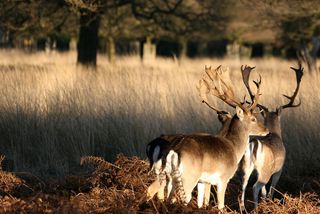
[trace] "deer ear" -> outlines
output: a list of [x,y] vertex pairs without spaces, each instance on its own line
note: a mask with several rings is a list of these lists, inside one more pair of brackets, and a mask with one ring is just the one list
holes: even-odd
[[261,115],[264,117],[262,118],[266,118],[266,111],[262,109],[261,110]]
[[218,114],[218,118],[221,123],[224,124],[227,120],[229,117],[229,116],[230,115],[226,114],[220,113],[222,114]]
[[237,117],[238,117],[240,121],[242,121],[244,117],[244,113],[242,109],[238,106],[236,106],[236,111]]

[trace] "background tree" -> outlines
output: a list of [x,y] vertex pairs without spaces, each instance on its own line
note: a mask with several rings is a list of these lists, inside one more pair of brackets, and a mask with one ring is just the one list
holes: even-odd
[[320,46],[320,14],[319,1],[315,0],[302,1],[296,0],[281,0],[273,1],[269,0],[257,1],[242,0],[243,4],[249,7],[251,11],[257,15],[261,21],[260,26],[278,31],[277,37],[279,45],[289,48],[294,48],[296,51],[297,57],[301,63],[307,64],[309,71],[313,71],[317,70],[316,61]]
[[[98,33],[102,14],[107,14],[113,9],[119,9],[129,4],[133,13],[136,17],[153,20],[158,24],[159,17],[169,16],[175,16],[190,21],[191,14],[191,10],[179,12],[179,9],[183,2],[189,2],[191,1],[176,0],[174,1],[162,0],[155,1],[123,0],[103,1],[95,0],[66,0],[66,2],[78,11],[80,18],[80,26],[78,44],[78,63],[94,66],[96,65],[96,60],[98,45]],[[109,22],[109,26],[112,26],[112,18]],[[109,33],[109,38],[113,40],[113,38]],[[160,19],[163,21],[168,19]]]
[[1,13],[0,14],[0,26],[2,30],[10,32],[13,36],[12,43],[14,43],[14,38],[24,37],[28,37],[32,40],[41,37],[46,37],[54,32],[62,31],[64,25],[68,20],[70,18],[70,14],[65,4],[64,0],[47,0],[49,1],[41,0],[19,1],[12,1],[6,0],[0,2]]
[[108,57],[109,61],[112,62],[115,56],[116,48],[116,42],[117,40],[121,42],[122,40],[133,41],[138,41],[146,35],[147,35],[149,31],[157,31],[160,35],[159,29],[155,29],[155,26],[152,20],[139,20],[135,18],[132,12],[130,4],[122,7],[110,9],[101,15],[101,23],[99,37],[106,40],[106,50]]
[[96,65],[98,44],[98,34],[100,23],[100,19],[101,13],[105,6],[101,1],[97,0],[88,1],[82,0],[65,0],[68,4],[79,17],[79,23],[80,27],[79,30],[79,34],[77,44],[77,63],[87,66],[91,66],[95,67]]
[[154,42],[167,39],[180,44],[177,53],[181,58],[186,56],[188,41],[202,44],[202,51],[208,49],[205,45],[214,40],[227,40],[229,44],[236,44],[238,55],[242,45],[253,47],[257,43],[272,45],[284,50],[297,50],[297,55],[300,61],[306,63],[310,71],[317,69],[316,60],[320,46],[320,12],[316,0],[301,1],[297,0],[258,1],[240,0],[217,0],[213,1],[205,0],[114,0],[107,1],[97,0],[37,0],[19,1],[5,0],[0,2],[0,36],[5,34],[10,46],[16,46],[15,41],[28,40],[32,46],[38,39],[38,47],[43,47],[50,37],[51,45],[56,44],[57,48],[62,49],[67,46],[71,38],[78,37],[77,52],[78,50],[77,63],[95,67],[100,38],[107,42],[107,52],[111,62],[115,53],[115,42],[123,40]]
[[[228,18],[223,15],[225,8],[222,0],[212,1],[194,0],[176,1],[175,4],[165,1],[157,0],[159,1],[137,1],[133,6],[133,11],[136,17],[140,19],[153,20],[154,24],[160,28],[163,32],[161,35],[179,42],[179,57],[182,58],[186,57],[187,53],[187,47],[188,41],[193,39],[198,40],[207,40],[210,38],[217,37],[217,32],[220,32],[220,35],[224,35],[223,28],[224,24]],[[215,32],[214,36],[212,32]]]

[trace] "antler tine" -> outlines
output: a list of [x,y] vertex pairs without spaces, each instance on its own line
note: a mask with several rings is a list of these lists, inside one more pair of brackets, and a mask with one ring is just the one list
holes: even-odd
[[220,99],[226,103],[230,106],[234,108],[236,108],[236,106],[242,107],[244,111],[245,110],[242,106],[241,102],[237,101],[236,102],[234,90],[232,85],[226,82],[222,76],[223,72],[226,72],[221,69],[221,66],[219,66],[217,70],[216,68],[216,77],[218,81],[219,85],[218,86],[218,94],[214,96],[216,96]]
[[241,69],[241,70],[243,81],[245,85],[250,96],[251,100],[253,100],[254,96],[250,88],[249,83],[249,79],[251,71],[256,67],[252,67],[245,65],[244,67],[242,64]]
[[[257,95],[254,95],[250,87],[249,82],[251,71],[257,67],[252,67],[245,65],[244,67],[242,64],[241,68],[242,78],[245,85],[250,96],[252,104],[250,108],[250,109],[254,109],[257,106],[261,109],[265,110],[263,111],[268,111],[268,108],[260,104],[258,104],[257,100],[255,105],[254,103],[255,97]],[[261,80],[261,76],[259,73],[259,78],[258,82],[254,81],[254,82],[258,89],[261,89],[260,88]],[[259,93],[261,92],[257,92],[257,94]],[[258,87],[259,84],[259,88]]]
[[203,78],[203,79],[207,84],[209,90],[212,94],[220,99],[226,103],[230,106],[234,108],[236,108],[236,106],[238,106],[242,108],[241,104],[235,100],[234,93],[233,89],[231,84],[227,83],[227,82],[222,76],[225,71],[221,69],[221,65],[214,70],[208,69],[206,69],[206,74],[208,75]]
[[269,112],[269,109],[266,107],[260,104],[257,104],[257,106],[261,109],[266,112]]
[[243,105],[247,103],[249,103],[246,99],[246,93],[243,98],[243,102],[242,100],[241,105]]
[[304,69],[301,64],[300,62],[299,64],[299,68],[290,67],[291,69],[295,71],[296,75],[296,79],[297,83],[300,83],[303,75],[303,71]]
[[[209,104],[208,100],[206,95],[210,92],[210,85],[204,78],[199,81],[199,86],[197,88],[199,92],[199,94],[202,99],[202,103],[206,104],[208,107],[215,111],[216,111],[217,114],[228,114],[228,112],[223,110],[221,110]],[[205,69],[207,74],[209,78],[213,81],[212,77],[208,74],[207,70],[211,70],[211,66],[209,67],[206,66]]]
[[261,79],[261,75],[259,75],[259,80],[255,81],[253,81],[257,88],[257,91],[255,95],[254,95],[252,100],[252,104],[249,108],[250,111],[253,111],[256,107],[258,104],[259,99],[261,95],[260,92]]
[[284,109],[290,107],[297,107],[301,105],[301,100],[299,100],[298,104],[294,104],[294,101],[297,95],[299,90],[304,68],[302,67],[300,63],[299,64],[299,68],[290,67],[291,69],[295,71],[296,76],[296,80],[297,84],[296,88],[292,96],[289,96],[284,94],[282,95],[288,99],[289,99],[289,103],[286,104],[279,107],[278,109]]
[[207,101],[203,100],[202,99],[202,103],[204,103],[210,108],[215,111],[216,111],[217,114],[229,114],[229,112],[222,110],[220,110],[213,106],[208,103]]

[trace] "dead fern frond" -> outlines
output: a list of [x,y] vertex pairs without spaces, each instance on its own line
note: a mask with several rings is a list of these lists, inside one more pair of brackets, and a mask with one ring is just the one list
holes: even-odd
[[97,170],[101,171],[106,170],[110,168],[110,166],[120,169],[121,169],[120,167],[109,162],[108,162],[101,157],[93,156],[82,156],[80,160],[80,165],[93,165],[97,167]]
[[254,213],[263,213],[261,214],[268,213],[320,213],[320,202],[319,197],[317,194],[313,193],[300,193],[299,197],[295,197],[285,193],[286,194],[282,194],[283,199],[277,199],[273,200],[269,199],[264,200],[259,203],[259,210],[254,210],[253,214]]
[[102,182],[103,184],[102,179],[104,177],[108,177],[108,176],[111,171],[110,167],[115,167],[113,168],[121,169],[120,167],[104,160],[102,157],[90,156],[83,156],[82,158],[81,156],[80,163],[82,165],[92,165],[96,167],[95,171],[94,171],[89,179],[88,179],[92,186],[99,186]]

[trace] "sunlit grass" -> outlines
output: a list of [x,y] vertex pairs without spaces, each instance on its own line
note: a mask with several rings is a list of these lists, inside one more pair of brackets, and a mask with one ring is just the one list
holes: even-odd
[[[155,61],[142,63],[138,57],[120,57],[112,64],[108,63],[107,58],[99,55],[98,71],[86,70],[75,65],[76,55],[72,53],[59,54],[55,53],[28,54],[16,51],[0,51],[0,150],[8,159],[12,160],[14,169],[18,171],[26,170],[45,175],[63,175],[77,170],[81,156],[88,155],[102,156],[109,160],[113,159],[117,153],[122,152],[129,156],[138,155],[145,158],[145,145],[152,139],[164,133],[216,132],[220,126],[215,113],[201,103],[196,89],[196,85],[203,72],[205,65],[217,66],[221,64],[230,67],[231,78],[235,84],[238,96],[242,98],[245,91],[240,77],[240,65],[245,64],[257,67],[252,75],[257,79],[259,72],[262,77],[262,103],[272,109],[286,102],[282,94],[291,94],[295,88],[295,73],[288,68],[297,64],[293,62],[276,59],[252,60],[206,59],[185,60],[181,62],[169,59],[159,59]],[[317,172],[320,168],[320,142],[318,112],[320,87],[318,75],[305,73],[299,95],[303,103],[299,108],[285,110],[282,117],[283,135],[288,153],[286,167],[286,172],[302,174]],[[212,103],[225,108],[221,102],[211,99]]]

